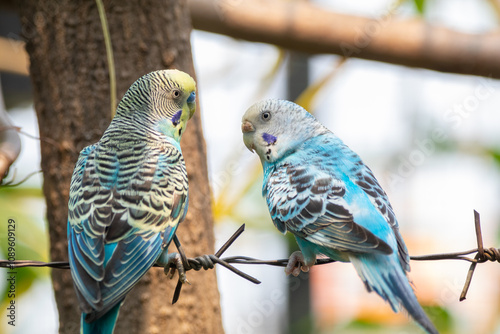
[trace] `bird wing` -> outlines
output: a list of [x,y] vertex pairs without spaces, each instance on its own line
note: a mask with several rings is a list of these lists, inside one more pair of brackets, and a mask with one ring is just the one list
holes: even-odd
[[354,178],[354,183],[362,189],[368,196],[373,204],[389,225],[394,233],[397,243],[399,261],[405,271],[410,271],[410,256],[399,229],[399,225],[394,212],[387,195],[378,182],[370,168],[366,166],[357,156],[356,171]]
[[187,207],[188,185],[184,162],[181,152],[173,145],[150,146],[144,143],[137,142],[132,145],[92,145],[82,150],[73,175],[70,190],[68,225],[69,257],[72,274],[82,309],[88,316],[89,321],[98,318],[123,299],[126,294],[156,261],[163,249],[167,247],[174,235],[177,225],[184,218]]
[[346,192],[351,193],[357,189],[347,189],[345,182],[340,178],[320,168],[306,159],[299,161],[290,159],[266,173],[266,179],[264,191],[273,222],[281,232],[289,231],[299,237],[318,245],[343,251],[367,253],[381,253],[388,254],[392,253],[391,247],[367,228],[357,222],[353,211],[353,207],[346,199]]

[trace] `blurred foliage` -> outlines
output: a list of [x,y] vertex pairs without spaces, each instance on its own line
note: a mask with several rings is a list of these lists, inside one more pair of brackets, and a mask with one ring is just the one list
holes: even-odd
[[[360,315],[360,316],[347,323],[341,324],[337,324],[332,327],[319,330],[318,332],[323,334],[340,332],[347,334],[375,334],[382,333],[386,334],[397,333],[423,333],[422,329],[412,320],[409,317],[407,322],[403,324],[393,323],[389,320],[374,319],[371,314],[368,318],[365,313]],[[453,329],[454,319],[449,311],[439,306],[423,306],[425,311],[438,330],[442,334],[450,334],[454,332]]]
[[486,153],[490,156],[491,156],[493,160],[496,164],[500,171],[500,148],[490,148],[486,150]]
[[[228,173],[228,178],[221,189],[218,196],[214,198],[213,205],[213,210],[215,223],[219,223],[225,219],[229,219],[239,223],[245,223],[251,226],[256,222],[269,221],[269,216],[265,207],[261,204],[254,210],[248,210],[248,207],[254,208],[254,203],[260,203],[257,199],[261,199],[261,192],[262,168],[258,159],[257,155],[250,165],[246,167],[245,177],[242,184],[234,190],[236,182],[234,173]],[[340,58],[331,71],[317,81],[309,85],[299,96],[295,102],[311,112],[314,110],[314,103],[316,98],[323,88],[334,79],[339,70],[346,63],[346,58]],[[286,60],[286,53],[281,49],[275,62],[268,73],[264,76],[262,87],[268,88],[277,78],[280,68],[283,67]],[[226,161],[237,161],[241,159],[241,150],[234,149]],[[255,100],[261,99],[261,95],[265,93],[265,90],[260,89],[257,94]],[[260,227],[273,228],[273,224],[258,224]],[[293,237],[290,244],[295,244]]]
[[498,0],[487,0],[490,5],[495,13],[495,14],[497,18],[497,22],[500,22],[500,1]]
[[420,15],[424,14],[425,8],[426,0],[412,0],[415,7]]
[[341,57],[338,62],[334,68],[322,78],[315,82],[309,85],[299,96],[299,97],[294,101],[305,109],[312,113],[312,110],[314,110],[314,103],[316,98],[320,92],[327,84],[331,82],[338,72],[346,62],[347,58]]
[[[246,223],[250,226],[275,230],[270,221],[266,207],[260,193],[261,189],[262,171],[258,158],[255,156],[245,168],[245,172],[235,177],[230,176],[219,195],[214,201],[214,213],[216,222],[228,219]],[[411,320],[404,324],[390,324],[377,319],[361,317],[346,324],[336,324],[333,328],[318,330],[318,333],[332,333],[336,332],[349,333],[422,333],[421,329]],[[459,143],[450,131],[446,140],[434,142],[433,150],[437,155],[442,154],[455,153],[478,156],[487,161],[496,163],[500,172],[500,148],[486,148],[477,143]],[[300,95],[295,102],[311,112],[315,110],[315,101],[325,86],[332,82],[345,62],[346,58],[340,58],[337,65],[330,71],[323,74],[319,80],[311,83]],[[440,306],[424,306],[425,310],[441,334],[452,333],[458,329],[453,326],[460,320],[453,317],[451,310]],[[256,100],[260,100],[265,93],[276,79],[278,73],[286,60],[286,53],[282,49],[268,74],[264,76]],[[428,119],[421,124],[415,124],[413,136],[408,136],[413,139],[418,135],[427,138],[432,138],[431,129],[435,129],[440,127],[439,123],[434,124]],[[430,3],[426,0],[406,0],[404,1],[395,1],[395,8],[404,3],[414,7],[418,16],[423,17]],[[291,323],[295,320],[293,327],[303,331],[299,328],[310,328],[311,324],[315,324],[314,313],[312,318],[302,319],[290,319]],[[413,144],[409,142],[407,147],[402,147],[400,151],[393,153],[392,164],[397,167],[398,157],[407,155]],[[298,249],[295,239],[289,232],[286,236],[287,243],[291,251]],[[489,3],[500,19],[500,0],[488,0]],[[241,151],[233,150],[229,161],[238,161],[238,154],[241,159]],[[415,110],[415,121],[422,117],[421,110]],[[500,230],[497,238],[500,240]]]
[[[373,334],[382,333],[386,334],[395,333],[422,333],[422,331],[418,325],[412,320],[408,320],[408,322],[404,324],[390,324],[382,320],[373,319],[362,314],[361,316],[343,325],[337,325],[332,328],[320,332],[323,333],[334,333],[338,331],[348,334]],[[425,311],[440,333],[445,334],[453,332],[453,326],[454,320],[451,314],[445,309],[439,306],[423,306]]]
[[[41,212],[36,208],[44,206],[43,195],[40,189],[15,187],[11,188],[2,187],[0,190],[0,205],[2,212],[0,223],[4,226],[0,230],[0,251],[2,259],[7,259],[8,242],[7,237],[7,226],[9,218],[15,220],[15,256],[16,260],[30,260],[49,261],[48,242],[48,236],[41,220]],[[48,277],[51,272],[48,268],[29,268],[24,268],[14,269],[16,279],[15,284],[15,300],[18,300],[33,284],[36,280]],[[6,284],[1,286],[0,296],[1,300],[0,305],[1,309],[5,310],[11,299],[8,295],[9,286]],[[3,268],[2,275],[6,276],[9,270]]]
[[453,328],[454,320],[452,314],[446,309],[440,306],[423,306],[424,311],[428,314],[429,317],[436,327],[441,334],[453,333]]
[[344,334],[399,334],[403,333],[408,334],[418,334],[423,333],[422,329],[415,324],[411,322],[406,325],[390,325],[383,323],[374,322],[369,320],[363,320],[355,320],[349,323],[340,330],[340,326],[336,326],[336,327],[330,330],[321,332],[323,334],[331,334],[340,332]]
[[[235,182],[234,175],[230,173],[218,196],[214,197],[213,206],[214,219],[216,224],[226,219],[230,219],[236,222],[249,224],[251,226],[254,219],[250,216],[242,214],[238,209],[243,207],[241,203],[248,203],[248,197],[255,193],[255,185],[258,184],[260,190],[260,182],[258,182],[262,177],[262,169],[257,158],[247,169],[244,184],[239,187],[235,194],[234,189]],[[295,102],[313,114],[316,98],[322,90],[325,87],[334,79],[348,59],[342,56],[332,70],[317,81],[310,84],[304,90],[298,97]],[[284,66],[287,59],[287,52],[280,48],[274,64],[270,68],[269,72],[261,79],[258,92],[253,100],[260,100],[269,88],[277,79],[280,69]],[[241,156],[241,151],[234,149],[226,161],[238,161]],[[395,8],[399,7],[404,1],[402,0],[396,0],[393,6]],[[423,9],[424,0],[414,0],[416,3],[421,1]],[[262,212],[266,208],[262,205]],[[261,212],[258,217],[264,216]],[[272,227],[272,223],[266,225]],[[269,217],[266,213],[265,217]]]
[[287,53],[283,48],[278,48],[278,55],[275,61],[268,72],[259,82],[259,89],[255,97],[256,101],[261,99],[267,92],[271,86],[276,80],[280,70],[284,66],[286,58]]
[[[32,209],[32,201],[43,201],[43,195],[40,189],[16,188],[0,188],[0,206],[2,210],[2,221],[5,227],[0,229],[0,248],[1,258],[6,258],[7,240],[7,220],[12,217],[16,222],[16,259],[25,259],[45,261],[49,260],[48,250],[49,246],[47,233],[41,221],[41,212]],[[228,173],[228,177],[213,202],[213,212],[216,223],[229,219],[236,222],[245,223],[252,227],[266,228],[277,232],[272,224],[261,194],[262,169],[258,157],[254,156],[250,164],[246,165],[244,174]],[[363,318],[352,321],[347,324],[335,326],[333,330],[321,331],[323,333],[331,333],[339,331],[343,333],[399,333],[403,331],[409,333],[420,332],[413,322],[403,325],[386,326],[387,324]],[[315,101],[323,89],[334,79],[347,60],[341,57],[335,67],[315,82],[311,83],[300,95],[295,102],[311,112],[315,111]],[[30,288],[35,280],[48,277],[50,270],[46,268],[16,268],[16,299]],[[276,80],[287,59],[287,51],[279,48],[279,53],[269,71],[259,82],[259,88],[254,100],[260,100]],[[423,307],[442,334],[452,333],[454,320],[451,314],[447,309],[437,306]],[[479,148],[480,152],[476,151],[474,153],[493,160],[500,170],[500,148]],[[436,152],[441,153],[461,150],[459,143],[450,140],[436,143]],[[412,3],[420,17],[425,13],[428,4],[427,0],[407,0],[405,1],[396,1],[396,7],[404,3]],[[301,328],[309,328],[314,321],[313,316],[297,319],[292,327],[302,334]],[[8,285],[0,285],[2,299],[1,306],[4,310],[10,300],[7,293]],[[241,161],[241,150],[233,149],[225,161]],[[292,234],[288,233],[286,239],[290,249],[299,249]],[[500,18],[500,3],[496,0],[488,0],[488,2]],[[395,152],[394,158],[402,152]]]
[[[421,333],[422,331],[418,325],[410,319],[407,324],[401,325],[392,325],[382,322],[378,322],[371,319],[363,318],[359,318],[350,322],[342,328],[342,333],[351,334],[371,334],[382,333],[386,334],[395,333]],[[438,330],[442,334],[453,333],[453,326],[454,320],[451,314],[446,309],[439,306],[423,306],[425,311]],[[326,331],[323,333],[333,333],[339,329],[337,325],[334,331]]]
[[[258,187],[258,194],[260,194],[261,189],[257,181],[262,178],[262,169],[256,159],[249,167],[247,167],[245,180],[235,192],[234,187],[235,182],[234,177],[234,173],[227,173],[228,178],[222,187],[217,197],[214,197],[213,204],[213,211],[215,223],[219,223],[225,219],[230,219],[236,222],[249,224],[251,226],[254,221],[264,218],[263,214],[258,210],[252,210],[250,216],[243,214],[242,209],[246,208],[248,200],[254,196]],[[270,87],[277,79],[280,69],[284,66],[286,58],[286,52],[279,48],[279,53],[267,74],[261,79],[258,92],[256,94],[255,100],[261,100]],[[241,151],[235,148],[231,150],[231,155],[227,157],[226,161],[237,161],[241,160]]]
[[380,333],[384,332],[385,333],[390,332],[387,325],[379,323],[374,322],[370,320],[362,319],[355,319],[347,324],[344,328],[344,331],[348,333]]

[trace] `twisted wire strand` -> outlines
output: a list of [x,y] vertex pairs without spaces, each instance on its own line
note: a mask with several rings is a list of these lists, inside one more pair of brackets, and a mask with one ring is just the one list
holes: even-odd
[[488,261],[493,262],[500,262],[500,249],[495,248],[491,247],[492,248],[484,249],[483,250],[483,256],[477,259],[478,264],[479,263],[483,263]]

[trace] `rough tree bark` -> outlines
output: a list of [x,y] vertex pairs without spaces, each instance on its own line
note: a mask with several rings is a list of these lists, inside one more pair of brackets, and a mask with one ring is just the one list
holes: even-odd
[[[34,88],[34,98],[41,137],[53,139],[57,144],[41,140],[42,166],[50,236],[52,261],[67,260],[66,226],[69,185],[71,174],[79,152],[83,147],[98,140],[110,122],[110,95],[105,47],[101,24],[95,1],[45,1],[25,0],[20,7],[24,36],[27,42],[26,48],[30,57],[30,71]],[[194,75],[190,44],[191,23],[185,1],[179,0],[157,1],[150,0],[138,2],[104,2],[113,47],[117,78],[117,98],[121,98],[130,84],[143,74],[158,69],[177,68]],[[187,273],[192,286],[184,287],[180,300],[174,307],[170,304],[176,281],[167,279],[159,267],[149,272],[127,297],[118,320],[116,333],[223,333],[215,271]],[[199,110],[190,122],[182,140],[183,150],[189,176],[190,192],[190,207],[186,221],[178,228],[178,234],[189,257],[213,252],[214,239],[207,171],[205,144],[202,133]],[[53,270],[52,277],[59,313],[60,333],[74,333],[78,331],[79,311],[69,271]]]

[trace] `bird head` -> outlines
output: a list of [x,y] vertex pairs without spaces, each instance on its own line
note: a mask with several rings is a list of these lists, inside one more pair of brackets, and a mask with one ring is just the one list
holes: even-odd
[[241,127],[243,134],[243,140],[245,145],[249,150],[258,154],[262,162],[268,162],[272,163],[298,148],[304,141],[326,130],[314,117],[303,108],[293,102],[282,100],[264,100],[253,105],[243,114]]
[[192,77],[182,71],[176,70],[160,70],[149,73],[143,76],[134,82],[118,105],[116,117],[131,116],[131,115],[143,117],[147,124],[163,134],[179,141],[186,127],[187,122],[194,114],[196,107],[196,84]]

